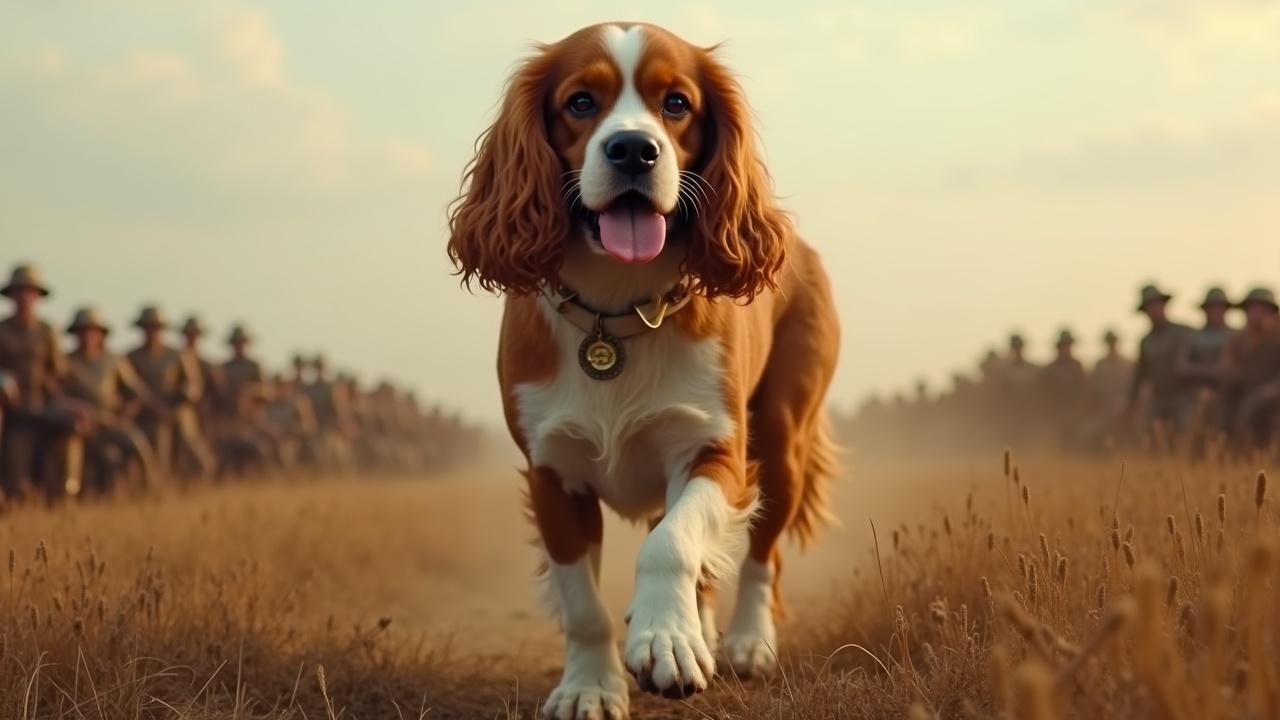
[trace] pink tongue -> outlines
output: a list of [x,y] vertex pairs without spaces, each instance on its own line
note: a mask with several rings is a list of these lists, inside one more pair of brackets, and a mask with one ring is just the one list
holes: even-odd
[[666,231],[666,221],[663,216],[651,210],[638,208],[628,203],[620,203],[601,213],[598,219],[602,246],[616,259],[625,263],[647,263],[659,255],[664,247]]

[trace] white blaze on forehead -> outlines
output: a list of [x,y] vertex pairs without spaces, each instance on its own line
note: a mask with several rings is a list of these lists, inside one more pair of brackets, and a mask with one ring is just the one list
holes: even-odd
[[[581,179],[582,199],[588,206],[598,208],[626,190],[639,189],[646,193],[663,212],[669,212],[676,204],[679,177],[673,147],[662,123],[651,108],[647,106],[637,87],[637,77],[646,46],[645,28],[637,25],[625,29],[617,25],[607,25],[602,30],[601,40],[611,60],[618,70],[622,80],[619,95],[589,140]],[[632,187],[628,178],[617,177],[604,154],[604,145],[614,133],[627,130],[642,131],[651,135],[659,143],[660,155],[654,168],[641,183],[641,187]]]
[[643,27],[635,26],[625,30],[615,24],[605,27],[603,38],[606,48],[622,77],[622,84],[618,99],[597,132],[631,129],[662,131],[660,127],[646,107],[636,85],[638,70],[644,48]]

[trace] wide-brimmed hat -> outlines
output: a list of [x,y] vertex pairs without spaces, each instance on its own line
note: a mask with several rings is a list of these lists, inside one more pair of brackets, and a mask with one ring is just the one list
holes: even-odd
[[1229,308],[1232,304],[1224,290],[1220,287],[1214,286],[1207,291],[1204,299],[1200,306],[1202,310],[1211,305],[1221,305]]
[[181,328],[181,333],[187,337],[203,335],[208,331],[198,316],[194,315],[190,315],[185,320]]
[[75,313],[72,320],[67,329],[67,333],[74,334],[91,329],[96,329],[105,334],[111,331],[96,308],[91,306],[80,307]]
[[241,342],[247,342],[251,340],[251,337],[242,325],[237,324],[232,329],[228,337],[228,343],[233,344]]
[[1068,344],[1072,344],[1075,342],[1075,338],[1072,332],[1068,329],[1062,329],[1059,334],[1057,340],[1057,345],[1060,346]]
[[1172,295],[1162,291],[1155,285],[1150,284],[1143,287],[1140,291],[1140,298],[1136,310],[1140,312],[1150,303],[1156,301],[1167,302],[1172,299]]
[[135,326],[141,328],[163,328],[168,326],[168,319],[156,305],[147,305],[142,308],[137,319],[133,322]]
[[50,292],[44,283],[40,271],[36,266],[29,264],[19,264],[13,268],[10,279],[6,285],[0,289],[0,294],[10,297],[20,289],[28,288],[37,290],[42,296],[48,296]]
[[1248,294],[1235,306],[1239,308],[1244,308],[1251,304],[1260,304],[1268,306],[1275,310],[1280,310],[1280,305],[1277,304],[1276,298],[1273,292],[1270,288],[1262,287],[1256,287],[1248,292]]

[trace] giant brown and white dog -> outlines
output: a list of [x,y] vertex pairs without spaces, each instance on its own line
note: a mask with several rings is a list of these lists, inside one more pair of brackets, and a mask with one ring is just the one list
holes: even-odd
[[[722,641],[724,655],[739,677],[766,673],[774,662],[780,535],[789,530],[806,542],[825,515],[825,489],[833,469],[833,449],[827,434],[823,400],[837,359],[838,327],[826,276],[814,251],[797,237],[792,222],[775,202],[741,88],[711,50],[694,46],[653,25],[620,23],[587,27],[554,44],[539,46],[510,79],[498,118],[481,138],[450,216],[449,252],[465,282],[506,295],[497,366],[507,424],[526,459],[529,505],[548,558],[547,576],[565,633],[567,656],[562,679],[543,707],[552,718],[625,717],[629,705],[624,666],[645,690],[676,698],[705,689],[716,670],[717,629],[712,606],[712,580],[729,573],[746,543],[734,612]],[[648,522],[651,528],[639,551],[622,655],[598,585],[602,532],[602,502],[627,519]]]

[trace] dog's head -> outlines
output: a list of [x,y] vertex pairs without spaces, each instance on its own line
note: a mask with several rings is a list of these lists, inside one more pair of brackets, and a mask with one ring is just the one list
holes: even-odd
[[775,206],[768,175],[760,160],[741,88],[709,50],[695,46],[654,25],[606,24],[585,28],[556,43],[541,47],[511,76],[497,121],[481,135],[475,156],[464,174],[464,191],[451,207],[449,253],[466,283],[476,280],[483,289],[520,294],[536,291],[542,283],[555,283],[568,243],[585,243],[589,250],[623,264],[648,263],[664,253],[682,253],[681,263],[699,291],[709,296],[750,297],[774,284],[791,227],[789,218]]

